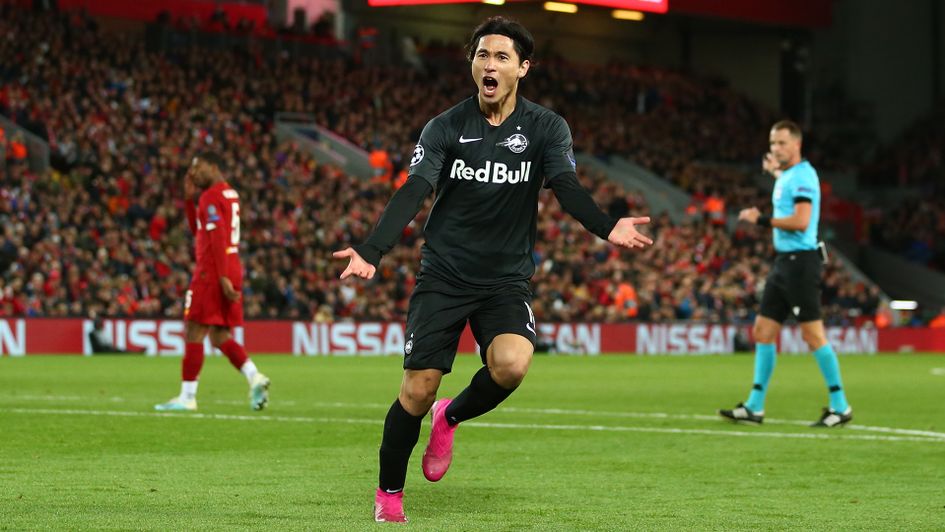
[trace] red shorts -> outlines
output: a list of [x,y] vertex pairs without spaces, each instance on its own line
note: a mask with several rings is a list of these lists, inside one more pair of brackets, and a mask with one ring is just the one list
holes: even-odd
[[[185,297],[184,319],[204,325],[213,325],[227,327],[239,326],[243,324],[243,315],[242,298],[235,302],[231,302],[225,298],[221,286],[216,282],[207,282],[194,279]],[[241,286],[234,282],[234,287],[237,291],[241,291]]]

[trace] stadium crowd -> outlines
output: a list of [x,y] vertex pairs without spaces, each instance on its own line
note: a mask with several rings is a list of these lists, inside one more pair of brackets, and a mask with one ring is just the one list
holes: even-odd
[[[93,314],[111,316],[178,317],[192,266],[190,238],[180,216],[182,198],[172,194],[159,203],[130,180],[103,178],[82,170],[67,175],[54,172],[49,180],[30,175],[23,162],[10,166],[8,193],[0,205],[5,228],[0,253],[4,272],[0,310],[5,315],[61,316]],[[248,317],[336,320],[354,317],[369,320],[403,320],[418,260],[423,213],[408,227],[401,244],[385,259],[376,281],[363,285],[338,282],[339,264],[330,261],[330,252],[349,241],[358,241],[367,234],[390,195],[389,185],[352,179],[331,166],[321,166],[290,144],[274,145],[259,162],[274,179],[240,181],[244,211],[245,310]],[[549,192],[543,192],[534,283],[536,317],[543,320],[647,321],[701,320],[715,322],[750,321],[769,262],[770,238],[749,228],[732,234],[699,211],[682,225],[674,225],[664,213],[651,227],[658,244],[643,254],[623,253],[586,232],[561,210]],[[831,323],[850,323],[875,312],[878,293],[868,294],[841,269],[832,265],[827,276],[825,296]],[[582,175],[598,201],[615,215],[648,211],[639,194],[625,192],[601,176]],[[179,193],[180,186],[154,184]]]
[[[341,265],[330,260],[330,252],[367,236],[391,192],[391,183],[353,179],[332,166],[320,165],[292,143],[278,142],[270,130],[275,110],[304,111],[364,147],[386,146],[400,168],[423,122],[470,91],[466,75],[359,66],[344,61],[268,58],[249,52],[183,48],[164,52],[148,51],[141,40],[127,34],[101,32],[80,15],[56,16],[6,11],[0,21],[0,112],[50,140],[55,169],[44,175],[33,174],[24,160],[6,150],[0,210],[3,232],[0,251],[0,314],[46,316],[81,315],[179,317],[192,266],[192,243],[182,216],[181,179],[194,153],[210,146],[227,159],[229,181],[240,191],[243,208],[243,258],[246,271],[244,308],[248,318],[403,320],[418,260],[423,213],[405,231],[403,242],[385,259],[376,281],[362,285],[338,282]],[[526,94],[568,116],[579,148],[601,155],[633,153],[638,162],[686,183],[694,198],[685,223],[675,226],[664,213],[649,228],[658,244],[641,254],[623,253],[592,236],[566,215],[546,191],[542,197],[534,287],[536,317],[540,320],[620,320],[747,322],[752,319],[771,253],[769,236],[744,227],[730,234],[723,222],[727,206],[734,208],[755,193],[751,188],[686,162],[709,153],[727,161],[756,157],[758,138],[771,119],[725,87],[668,72],[619,66],[582,67],[551,60],[526,85]],[[879,291],[856,285],[842,268],[832,265],[824,279],[828,323],[847,323],[874,315]],[[625,191],[598,175],[582,174],[582,180],[614,215],[649,211],[639,194]],[[634,91],[607,90],[616,76]],[[752,133],[720,136],[719,131]]]
[[941,209],[945,202],[945,174],[939,178],[938,185],[919,197],[908,199],[893,207],[868,210],[868,219],[871,243],[896,253],[909,260],[945,272],[945,210]]

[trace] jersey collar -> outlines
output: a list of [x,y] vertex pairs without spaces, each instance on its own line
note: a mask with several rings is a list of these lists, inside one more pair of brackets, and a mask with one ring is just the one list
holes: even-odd
[[471,102],[478,114],[489,128],[498,128],[502,126],[511,119],[519,114],[523,106],[523,101],[524,99],[520,92],[517,92],[515,101],[516,101],[514,109],[502,123],[498,125],[492,125],[483,114],[479,106],[478,95],[473,95],[471,98]]

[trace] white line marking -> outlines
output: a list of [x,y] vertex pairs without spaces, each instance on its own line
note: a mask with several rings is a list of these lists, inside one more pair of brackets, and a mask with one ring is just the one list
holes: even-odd
[[[718,415],[686,414],[674,414],[658,412],[614,412],[574,409],[561,409],[551,408],[547,409],[512,407],[502,407],[494,412],[558,415],[590,416],[644,419],[660,419],[714,421],[721,421]],[[860,431],[876,432],[909,436],[920,436],[945,439],[945,433],[910,429],[852,424],[844,428]],[[318,402],[308,403],[317,407],[350,408],[389,408],[389,404],[372,403]],[[812,421],[765,418],[764,424],[787,425],[808,427]]]
[[[663,419],[709,421],[720,421],[718,415],[690,414],[674,414],[658,412],[620,412],[577,409],[502,407],[496,413],[517,413],[574,416],[607,417],[642,419]],[[912,429],[851,424],[844,427],[851,430],[908,436],[916,436],[945,439],[945,433]],[[316,407],[340,408],[387,409],[391,405],[382,403],[314,402],[278,401],[280,405],[293,406],[301,404]],[[77,401],[95,399],[102,399],[114,402],[126,402],[130,399],[119,397],[106,397],[85,396],[22,395],[11,397],[24,400]],[[808,427],[811,421],[765,418],[765,425],[787,425]],[[234,405],[244,405],[246,401],[224,400],[212,400],[213,404]]]
[[122,397],[112,396],[114,397],[96,396],[70,396],[48,395],[14,395],[7,396],[12,399],[32,401],[49,401],[53,402],[58,401],[75,401],[102,400],[112,402],[123,402],[127,400]]
[[[573,431],[621,432],[749,437],[800,439],[809,440],[828,440],[832,439],[901,442],[945,443],[943,439],[912,436],[891,436],[858,434],[848,435],[819,432],[802,433],[756,432],[720,430],[596,425],[567,425],[467,422],[465,426],[484,428]],[[1,412],[28,414],[108,416],[121,417],[154,417],[188,419],[232,420],[241,421],[268,421],[289,422],[381,425],[382,421],[378,419],[289,416],[245,415],[120,411],[65,409],[61,410],[53,409],[5,408]]]
[[[689,420],[711,421],[720,420],[719,416],[691,414],[646,413],[632,412],[602,412],[586,410],[538,409],[507,407],[500,411],[527,413],[552,414],[594,415],[612,417],[643,418]],[[945,433],[888,427],[862,425],[854,424],[845,427],[855,430],[907,435],[915,435],[945,439]],[[778,419],[774,418],[765,418],[764,423],[778,425],[809,426],[812,421]]]
[[848,424],[845,428],[857,430],[905,435],[912,435],[933,438],[945,439],[945,433],[910,429],[903,429],[886,427],[872,426],[866,426],[854,424]]
[[[608,417],[627,418],[689,420],[710,421],[720,421],[720,417],[716,415],[688,414],[674,414],[658,412],[615,412],[573,409],[564,409],[550,408],[546,409],[502,406],[494,413],[519,413]],[[848,425],[844,428],[850,429],[906,435],[915,435],[940,438],[945,438],[945,433],[888,427],[857,425]],[[391,405],[382,403],[312,402],[306,404],[318,407],[387,409]],[[810,425],[811,421],[766,418],[764,424],[791,425],[806,427]]]
[[529,424],[513,424],[470,422],[465,422],[466,425],[482,427],[557,430],[581,430],[681,434],[713,435],[722,436],[757,437],[785,438],[794,439],[815,439],[824,440],[833,439],[883,441],[907,441],[941,443],[945,443],[945,440],[935,438],[898,436],[826,434],[822,432],[800,433],[760,432],[733,431],[704,429],[691,429],[617,426],[589,425],[557,425]]
[[931,372],[932,375],[939,376],[945,376],[945,367],[939,367],[935,368],[931,368],[930,372]]
[[[229,405],[234,405],[243,406],[248,404],[248,401],[244,400],[239,401],[233,400],[226,400],[216,399],[218,400],[206,401],[214,404]],[[296,401],[286,401],[279,399],[279,406],[297,406],[299,403]]]
[[382,424],[383,420],[371,419],[340,418],[326,418],[295,416],[279,416],[219,414],[164,412],[114,411],[71,409],[41,409],[19,408],[0,408],[0,412],[5,412],[25,414],[76,415],[108,416],[113,417],[164,417],[186,419],[199,419],[249,421],[267,421],[319,423],[373,424],[378,425]]
[[8,396],[8,398],[35,401],[74,401],[87,400],[89,397],[71,396],[41,395],[15,395]]

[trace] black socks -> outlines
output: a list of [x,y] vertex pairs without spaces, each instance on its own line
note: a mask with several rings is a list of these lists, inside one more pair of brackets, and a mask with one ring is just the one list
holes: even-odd
[[389,493],[395,493],[402,490],[404,486],[410,455],[419,438],[423,416],[414,416],[405,410],[397,398],[389,410],[385,420],[382,442],[379,453],[380,468],[379,479],[379,487]]
[[515,390],[502,388],[491,377],[488,367],[483,366],[473,377],[469,386],[462,391],[448,406],[445,413],[448,423],[453,426],[463,421],[480,416],[492,410],[508,397]]

